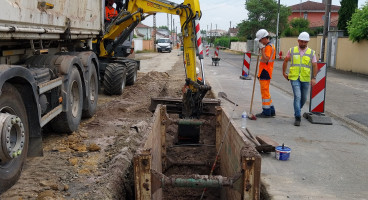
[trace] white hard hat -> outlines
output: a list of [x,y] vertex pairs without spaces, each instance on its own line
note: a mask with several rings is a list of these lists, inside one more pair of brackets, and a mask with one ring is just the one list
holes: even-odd
[[268,30],[262,29],[261,29],[257,31],[256,35],[256,39],[254,40],[258,41],[265,37],[266,37],[270,34],[266,31]]
[[308,33],[307,32],[304,32],[300,33],[300,34],[298,38],[298,40],[306,41],[310,41],[310,37]]

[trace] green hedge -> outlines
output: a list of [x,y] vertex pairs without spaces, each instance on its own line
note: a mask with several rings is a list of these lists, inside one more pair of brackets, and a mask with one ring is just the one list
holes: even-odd
[[215,46],[220,46],[230,48],[230,42],[238,42],[239,40],[239,38],[235,37],[228,37],[224,36],[222,37],[216,38],[215,43],[214,41]]

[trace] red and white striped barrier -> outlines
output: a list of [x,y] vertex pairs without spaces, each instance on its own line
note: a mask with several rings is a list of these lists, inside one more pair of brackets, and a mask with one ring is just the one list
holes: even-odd
[[316,85],[313,86],[310,91],[310,98],[309,113],[304,113],[303,116],[309,121],[313,124],[319,124],[332,125],[332,121],[330,117],[329,117],[324,114],[325,108],[326,85],[326,80],[327,68],[326,63],[317,63],[317,67],[318,71],[316,78]]
[[214,57],[218,57],[219,55],[219,46],[217,46],[214,53]]
[[210,46],[206,45],[206,55],[208,58],[209,54],[209,47]]
[[326,76],[327,68],[326,63],[317,63],[317,67],[318,71],[316,78],[316,85],[315,85],[311,88],[310,99],[310,112],[317,113],[323,113],[325,108],[325,104],[326,84]]
[[244,55],[243,59],[242,74],[240,78],[245,79],[250,79],[249,74],[250,76],[250,68],[251,56],[251,52],[245,52]]
[[197,16],[195,20],[195,26],[196,42],[198,51],[198,55],[199,59],[203,59],[203,48],[201,39],[200,26],[199,19]]

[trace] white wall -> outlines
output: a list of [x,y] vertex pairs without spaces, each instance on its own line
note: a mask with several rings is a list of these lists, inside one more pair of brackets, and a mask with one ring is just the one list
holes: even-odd
[[245,42],[231,42],[231,48],[229,49],[239,51],[246,52],[247,50],[246,44],[248,43]]
[[142,51],[143,49],[143,39],[141,38],[135,38],[134,41],[134,50],[137,51]]

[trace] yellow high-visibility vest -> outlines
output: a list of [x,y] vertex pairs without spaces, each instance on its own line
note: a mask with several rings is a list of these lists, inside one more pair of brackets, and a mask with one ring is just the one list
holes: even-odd
[[300,55],[298,46],[294,46],[296,47],[290,49],[291,66],[290,67],[288,76],[289,80],[297,80],[300,76],[300,81],[303,82],[309,82],[310,80],[311,71],[312,67],[312,61],[314,54],[315,56],[315,51],[309,48],[308,48],[305,53],[301,58]]

